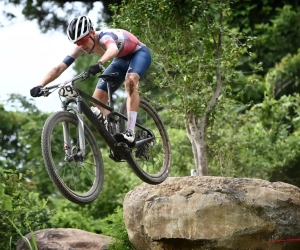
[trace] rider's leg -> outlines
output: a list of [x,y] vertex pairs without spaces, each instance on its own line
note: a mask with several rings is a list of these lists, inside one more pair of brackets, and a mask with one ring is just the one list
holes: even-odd
[[127,94],[127,110],[128,124],[127,129],[134,133],[134,129],[135,127],[137,114],[140,102],[140,98],[138,90],[139,81],[149,67],[151,63],[151,54],[149,50],[146,46],[142,46],[139,50],[135,52],[130,62],[129,68],[127,74],[125,78],[125,86]]
[[138,90],[139,81],[140,77],[137,73],[129,73],[126,75],[125,82],[125,87],[127,94],[127,104],[126,102],[127,110],[127,116],[128,120],[127,129],[129,129],[133,134],[136,121],[137,113],[139,106],[140,102],[140,98]]
[[[114,83],[111,89],[111,90],[113,94],[120,86],[124,81],[127,69],[123,69],[119,66],[120,64],[120,60],[119,58],[115,58],[112,62],[106,69],[103,73],[103,75],[108,75],[112,73],[117,73],[119,74],[118,78]],[[108,92],[107,83],[101,78],[100,78],[97,84],[96,88],[94,92],[93,97],[104,104],[107,105],[108,99]],[[110,111],[106,109],[95,103],[92,104],[95,106],[100,110],[95,109],[97,110],[92,109],[95,114],[95,112],[97,113],[101,112],[100,114],[96,115],[101,121],[102,119],[102,113],[105,117],[109,112]]]
[[[97,89],[97,87],[94,92],[93,97],[94,98],[101,102],[105,104],[107,104],[108,98],[108,93],[101,89]],[[101,107],[102,106],[96,105],[94,102],[93,105],[97,107],[101,112],[102,114],[106,115],[110,112],[106,109]]]
[[127,104],[126,102],[127,110],[127,119],[128,117],[127,130],[122,133],[118,133],[114,136],[117,141],[134,142],[134,130],[136,122],[137,114],[140,102],[140,98],[138,90],[139,81],[149,67],[151,63],[151,54],[148,48],[144,46],[134,53],[132,55],[128,69],[125,79],[125,87],[127,94]]

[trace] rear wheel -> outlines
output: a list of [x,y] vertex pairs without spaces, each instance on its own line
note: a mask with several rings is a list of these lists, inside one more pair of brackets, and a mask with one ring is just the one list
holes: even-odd
[[[145,99],[141,99],[136,122],[146,128],[147,130],[142,129],[137,126],[135,128],[135,140],[137,141],[152,137],[152,141],[137,148],[133,148],[129,154],[125,155],[125,159],[139,178],[145,182],[151,184],[158,184],[163,182],[168,176],[171,166],[171,147],[166,128],[165,127],[158,113]],[[127,117],[126,99],[120,108],[120,112]],[[120,118],[120,130],[125,131],[127,126],[127,122]]]
[[[45,164],[48,173],[51,179],[62,195],[71,201],[78,204],[86,204],[91,202],[97,198],[102,188],[103,182],[104,170],[102,157],[97,143],[92,133],[88,127],[84,124],[85,150],[85,154],[81,156],[78,137],[79,137],[78,131],[77,131],[78,119],[75,114],[65,111],[60,111],[51,115],[47,120],[44,125],[42,133],[42,151]],[[69,142],[65,141],[63,126],[66,128],[69,133]]]

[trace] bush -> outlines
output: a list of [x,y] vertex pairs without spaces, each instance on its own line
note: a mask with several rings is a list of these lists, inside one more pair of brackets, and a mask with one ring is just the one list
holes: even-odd
[[113,214],[109,215],[109,216],[102,220],[103,224],[103,234],[109,236],[113,237],[115,240],[112,244],[109,245],[109,249],[112,250],[118,250],[133,249],[133,247],[129,239],[125,225],[123,217],[123,211],[124,210],[119,207],[118,207]]
[[[16,171],[12,170],[7,170],[1,167],[0,168],[0,249],[14,249],[21,234],[24,235],[31,231],[35,231],[50,226],[49,221],[51,214],[46,204],[46,200],[40,200],[38,194],[34,192],[34,185],[26,180],[24,176]],[[14,226],[15,224],[18,229],[19,233]]]

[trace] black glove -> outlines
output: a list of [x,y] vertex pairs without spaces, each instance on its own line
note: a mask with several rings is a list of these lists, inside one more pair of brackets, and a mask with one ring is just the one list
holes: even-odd
[[91,65],[88,69],[88,71],[87,71],[90,76],[90,74],[92,75],[96,75],[96,74],[101,72],[102,68],[102,62],[98,62],[95,64]]
[[37,86],[33,88],[30,90],[30,93],[33,98],[34,97],[38,97],[42,95],[41,90],[42,87],[41,86]]

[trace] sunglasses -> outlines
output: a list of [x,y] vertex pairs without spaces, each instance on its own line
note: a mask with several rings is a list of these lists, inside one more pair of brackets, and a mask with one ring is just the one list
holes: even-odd
[[88,35],[83,38],[76,42],[74,43],[78,46],[83,46],[88,43],[90,36],[91,35]]

